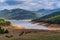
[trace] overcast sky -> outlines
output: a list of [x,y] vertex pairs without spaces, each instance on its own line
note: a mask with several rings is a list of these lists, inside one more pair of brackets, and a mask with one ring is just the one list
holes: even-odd
[[60,0],[0,0],[0,10],[3,9],[8,9],[19,8],[29,10],[33,10],[36,11],[34,10],[45,9],[51,9],[60,8]]

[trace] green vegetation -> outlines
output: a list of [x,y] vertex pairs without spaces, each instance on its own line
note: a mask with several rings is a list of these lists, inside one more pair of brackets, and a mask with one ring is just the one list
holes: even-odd
[[37,19],[31,20],[34,21],[39,22],[43,22],[53,24],[60,24],[60,12],[55,12],[50,14]]
[[38,14],[35,12],[25,10],[21,9],[17,9],[19,8],[15,9],[7,10],[7,9],[0,11],[0,16],[1,18],[10,19],[18,19],[16,20],[23,19],[33,19],[41,16],[39,15],[41,14]]
[[10,22],[3,19],[0,19],[0,26],[7,26],[11,24]]
[[6,28],[6,30],[1,28],[0,26],[0,34],[10,33],[9,32]]
[[6,30],[1,28],[3,27],[1,26],[7,26],[11,24],[10,22],[3,19],[0,19],[0,27],[1,25],[0,30],[0,34],[9,33],[9,32],[6,28]]
[[48,20],[44,21],[48,23],[60,24],[60,15],[56,16],[46,19]]

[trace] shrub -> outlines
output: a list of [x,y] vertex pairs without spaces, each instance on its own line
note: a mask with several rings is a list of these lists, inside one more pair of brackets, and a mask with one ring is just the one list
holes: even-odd
[[6,29],[4,33],[8,33],[10,32]]
[[20,36],[24,34],[24,31],[23,31],[18,35]]
[[4,32],[4,28],[3,30],[0,26],[0,34],[3,34]]
[[4,19],[0,19],[0,21],[4,21]]
[[5,30],[0,27],[0,34],[10,33],[9,32],[7,29]]
[[9,38],[13,37],[13,35],[5,35],[5,37]]
[[6,23],[4,24],[9,25],[11,24],[9,21],[5,21]]
[[5,21],[4,19],[0,19],[0,26],[10,25],[11,24],[10,21]]
[[0,29],[0,34],[4,34],[4,29]]

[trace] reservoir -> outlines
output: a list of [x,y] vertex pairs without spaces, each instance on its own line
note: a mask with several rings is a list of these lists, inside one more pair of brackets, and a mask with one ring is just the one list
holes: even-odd
[[35,29],[46,30],[50,30],[46,27],[41,25],[33,24],[29,22],[31,20],[9,20],[11,23],[12,24],[19,26],[24,26],[24,28],[29,29]]

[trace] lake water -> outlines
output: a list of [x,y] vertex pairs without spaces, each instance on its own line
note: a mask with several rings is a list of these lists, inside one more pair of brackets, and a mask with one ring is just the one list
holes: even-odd
[[18,26],[23,26],[27,29],[37,29],[46,30],[50,30],[48,28],[41,25],[33,24],[29,23],[30,20],[10,20],[11,23]]

